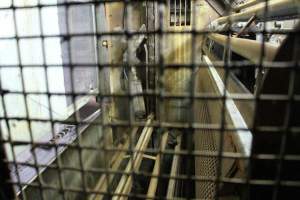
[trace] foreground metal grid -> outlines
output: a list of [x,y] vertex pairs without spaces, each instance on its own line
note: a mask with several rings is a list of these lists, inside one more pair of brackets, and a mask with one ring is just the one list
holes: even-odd
[[[223,194],[222,187],[227,185],[239,188],[241,199],[280,199],[294,197],[300,192],[300,181],[297,172],[300,160],[299,141],[299,29],[285,30],[267,29],[264,23],[261,30],[248,30],[248,33],[260,34],[264,42],[268,34],[288,35],[289,40],[280,47],[275,48],[266,43],[257,41],[248,46],[251,50],[243,50],[247,44],[241,40],[237,41],[234,35],[242,35],[244,30],[238,33],[233,29],[219,24],[232,24],[236,21],[243,20],[249,22],[254,15],[223,17],[216,19],[217,27],[213,22],[209,27],[199,30],[195,28],[197,24],[195,7],[196,3],[192,3],[191,29],[165,29],[164,23],[170,24],[169,18],[164,15],[169,1],[123,1],[118,0],[100,1],[59,1],[49,5],[40,0],[24,6],[13,0],[0,8],[0,13],[7,10],[12,12],[14,32],[12,36],[0,36],[1,41],[15,41],[17,48],[17,64],[1,64],[0,69],[15,68],[20,70],[22,91],[7,90],[1,86],[1,103],[2,107],[1,120],[8,128],[9,133],[11,128],[10,121],[26,121],[31,131],[31,122],[51,123],[52,140],[48,142],[36,141],[30,130],[30,142],[14,140],[11,134],[6,138],[1,135],[1,146],[12,146],[12,160],[1,158],[1,174],[8,164],[15,178],[1,180],[1,198],[12,198],[8,188],[13,187],[19,199],[34,199],[30,195],[34,194],[36,199],[49,199],[49,191],[54,192],[57,198],[66,199],[75,199],[76,194],[80,194],[79,198],[102,199],[117,199],[130,198],[153,199],[220,199]],[[127,51],[127,61],[103,63],[98,51],[96,63],[80,63],[72,62],[71,43],[67,43],[68,61],[63,63],[64,68],[70,68],[71,88],[69,92],[51,92],[50,83],[48,79],[48,69],[61,66],[46,63],[46,40],[50,38],[58,38],[65,42],[77,37],[93,37],[97,43],[103,38],[110,37],[107,41],[96,46],[108,46],[110,39],[125,40]],[[141,92],[132,91],[130,85],[126,94],[101,90],[103,76],[99,75],[99,92],[77,92],[74,86],[73,73],[76,67],[97,68],[99,74],[107,69],[124,68],[124,64],[138,68],[148,67],[154,75],[154,84]],[[107,6],[121,1],[125,4],[124,15],[124,29],[100,31],[97,17],[94,18],[96,31],[81,33],[72,33],[69,29],[68,13],[70,8],[91,5],[95,14],[99,6],[103,5]],[[50,111],[52,96],[69,96],[74,103],[76,98],[86,95],[97,98],[98,103],[93,102],[90,106],[94,112],[87,112],[89,117],[84,117],[75,103],[71,104],[76,112],[69,121],[53,119],[51,111],[48,118],[31,118],[27,97],[31,95],[42,95],[47,98]],[[255,17],[257,21],[267,21],[271,19],[292,19],[299,18],[299,0],[275,0],[260,4],[262,8]],[[161,161],[162,156],[170,155],[180,163],[192,165],[189,159],[193,158],[199,162],[203,172],[199,174],[188,171],[182,175],[172,164],[172,173],[163,173],[159,165],[155,163],[153,172],[145,172],[139,169],[145,153]],[[191,56],[188,62],[165,62],[164,41],[167,36],[180,34],[191,37]],[[44,34],[42,17],[43,8],[58,7],[66,10],[66,30],[61,34]],[[255,88],[252,93],[230,92],[232,80],[230,74],[234,71],[254,66],[257,72]],[[20,35],[17,20],[17,11],[35,9],[39,14],[39,34]],[[188,91],[175,92],[167,90],[164,75],[168,69],[180,70],[184,69],[190,71]],[[42,40],[42,64],[27,63],[23,65],[20,43],[36,38]],[[162,177],[173,183],[179,181],[183,185],[191,182],[200,183],[198,197],[185,191],[182,196],[169,186],[166,195],[159,195],[155,193],[158,182]],[[26,91],[24,72],[29,67],[43,68],[47,92],[33,91]],[[137,63],[133,58],[136,37],[147,35],[149,46],[154,45],[154,60],[148,63]],[[154,25],[147,23],[145,29],[132,29],[133,3],[152,5],[154,9],[146,14],[148,18],[153,14]],[[13,94],[24,96],[26,116],[22,117],[9,115],[6,110],[5,96]],[[186,101],[187,113],[183,120],[168,120],[164,108],[165,102],[173,100]],[[251,147],[239,147],[245,151],[234,150],[225,152],[225,142],[228,134],[252,134]],[[103,133],[102,137],[103,145],[83,145],[84,130],[93,125]],[[109,120],[110,106],[119,99],[126,100],[120,105],[129,108],[127,118],[119,120]],[[147,100],[147,119],[137,120],[134,111],[134,100],[141,97]],[[85,160],[89,152],[101,152],[102,158],[97,160],[105,164],[99,168],[85,168]],[[131,184],[139,176],[151,178],[146,193],[131,191]],[[19,162],[13,147],[29,146],[33,161],[28,162]],[[231,112],[228,108],[228,102],[234,102],[242,114],[245,123],[235,123],[235,118],[227,119]],[[169,133],[178,131],[182,133],[177,135],[175,144],[185,141],[185,148],[181,149],[180,145],[174,145],[174,149],[166,149],[165,144]],[[77,152],[78,166],[71,166],[63,160],[63,155],[69,148]],[[213,42],[223,45],[224,53],[221,59],[212,60],[209,56]],[[124,139],[119,135],[114,139],[115,145],[108,145],[109,137],[106,133],[121,127],[128,132]],[[69,187],[70,183],[62,175],[69,171],[80,176],[81,184],[77,187]],[[32,168],[36,176],[34,180],[22,181],[19,169],[22,167]],[[117,160],[119,155],[130,158],[124,170],[114,169],[111,160]],[[235,163],[238,167],[239,175],[223,175],[224,163]],[[40,156],[36,154],[36,149],[45,149],[55,156],[48,162],[44,163],[39,160]],[[47,170],[52,170],[58,177],[57,184],[47,184],[47,177],[41,174]],[[287,13],[283,16],[273,10],[279,7],[270,7],[274,2],[288,7]],[[229,48],[246,58],[241,61],[231,60]],[[244,7],[231,8],[229,4],[224,3],[223,16],[229,15],[232,10],[238,10]],[[107,186],[112,182],[111,177],[116,175],[121,177],[115,189]],[[212,92],[211,88],[203,88],[202,83],[213,81],[218,92]],[[88,183],[88,175],[98,177],[98,185],[91,187]],[[267,70],[274,71],[274,79],[270,78],[273,85],[263,78]],[[205,70],[212,70],[219,74],[217,79],[209,79]],[[254,108],[251,112],[244,114],[242,106],[248,103]],[[64,128],[60,133],[54,133],[56,123],[64,124]],[[147,143],[151,140],[158,140],[160,145],[147,148]],[[214,114],[208,107],[214,107],[213,102],[219,102]],[[200,142],[200,149],[193,149],[196,142]],[[161,135],[157,132],[151,136],[153,130],[163,130]],[[129,73],[128,84],[134,78]],[[217,82],[218,79],[222,81],[221,87]],[[139,140],[136,134],[141,131]],[[1,81],[5,75],[1,74]],[[188,189],[182,185],[184,191]]]

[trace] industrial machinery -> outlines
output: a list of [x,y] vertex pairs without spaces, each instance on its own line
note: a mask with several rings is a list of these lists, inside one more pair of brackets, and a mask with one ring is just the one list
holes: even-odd
[[0,199],[44,200],[53,199],[72,200],[175,199],[236,199],[263,200],[296,199],[300,193],[300,108],[300,70],[299,66],[300,50],[300,0],[129,0],[0,0],[0,123]]

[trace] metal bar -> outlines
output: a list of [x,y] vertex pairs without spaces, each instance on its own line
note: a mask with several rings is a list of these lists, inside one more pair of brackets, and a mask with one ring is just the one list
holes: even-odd
[[[123,171],[126,173],[132,172],[134,170],[138,169],[141,163],[143,157],[143,153],[139,151],[144,151],[146,148],[151,137],[153,129],[153,127],[149,127],[149,126],[153,119],[153,115],[149,115],[147,122],[134,149],[134,153],[132,159],[130,159],[125,170]],[[115,200],[120,199],[124,198],[123,197],[119,195],[128,194],[132,185],[132,178],[130,175],[129,177],[125,174],[124,174],[119,182],[119,183],[115,191],[115,195],[116,194],[113,198]]]
[[[12,185],[8,183],[10,179],[9,172],[9,167],[7,163],[1,162],[7,159],[6,156],[4,148],[4,144],[2,147],[2,142],[0,142],[0,180],[0,199],[8,199],[6,200],[12,199],[16,199],[13,187]],[[0,130],[0,138],[2,137],[1,132]]]
[[181,9],[182,11],[182,0],[179,0],[179,26],[181,26],[182,16]]
[[165,150],[169,133],[167,132],[165,133],[164,133],[161,139],[161,143],[159,151],[157,157],[156,155],[156,159],[152,174],[152,179],[151,177],[150,183],[148,188],[147,197],[153,198],[154,197],[155,197],[156,192],[158,184],[158,177],[157,177],[160,171],[162,155],[161,151],[162,152]]
[[[132,187],[133,177],[131,176],[129,176],[125,184],[121,193],[121,195],[126,195],[128,196]],[[143,144],[142,144],[140,149],[136,151],[144,151],[146,149],[150,139],[153,131],[153,127],[152,127],[150,128],[149,128],[146,134]],[[132,172],[139,169],[140,166],[142,161],[143,156],[144,155],[140,152],[136,158],[136,159],[133,160],[133,167],[130,167],[131,171]],[[120,199],[127,199],[126,197],[120,196],[119,200]],[[131,161],[130,163],[129,167],[131,165]],[[117,192],[116,194],[118,194]]]
[[[170,175],[171,177],[175,177],[177,175],[179,168],[180,156],[178,154],[174,154]],[[175,194],[176,180],[177,179],[170,179],[168,184],[167,195],[167,199],[173,199]],[[180,151],[181,141],[181,137],[180,135],[177,139],[178,144],[177,144],[175,148],[175,152],[176,152]]]
[[[126,153],[126,150],[128,150],[129,146],[130,139],[127,137],[125,144],[119,145],[118,149],[120,149],[120,151],[116,151],[113,157],[112,156],[111,165],[112,165],[111,170],[115,171],[118,170],[122,161],[123,160]],[[96,191],[102,192],[104,193],[107,189],[108,185],[113,181],[115,174],[110,174],[110,175],[107,182],[106,175],[107,174],[103,174],[99,180],[95,188],[93,189]],[[99,200],[103,199],[104,195],[91,195],[89,199],[90,200],[94,200],[92,199]],[[134,136],[135,136],[138,129],[137,126],[135,129],[134,127],[131,134]]]
[[214,34],[209,34],[208,37],[212,40],[224,46],[224,47],[229,43],[226,41],[230,40],[230,49],[234,52],[248,59],[256,64],[258,64],[260,61],[261,54],[264,49],[264,61],[273,61],[276,55],[278,48],[275,46],[268,43],[264,43],[264,48],[262,47],[262,43],[258,41],[233,37],[229,37],[224,35],[213,33]]
[[185,3],[184,7],[185,11],[184,12],[184,24],[186,27],[187,23],[186,24],[187,16],[187,0],[184,0],[184,5]]
[[[221,24],[227,23],[229,22],[246,21],[254,15],[259,19],[263,19],[263,20],[267,17],[267,18],[271,19],[275,17],[279,18],[280,17],[288,16],[299,15],[300,4],[300,0],[272,0],[274,1],[267,2],[263,2],[249,8],[239,13],[235,13],[231,15],[218,18],[212,23]],[[268,13],[265,17],[265,12],[266,6],[268,9]]]
[[143,158],[152,159],[150,160],[155,160],[157,158],[155,156],[151,156],[151,155],[144,154],[143,157]]
[[175,16],[174,14],[175,18],[173,19],[175,19],[174,24],[175,22],[174,26],[177,26],[177,8],[176,1],[178,0],[174,0],[174,6],[175,4],[174,8]]
[[[156,160],[156,157],[154,156],[149,155],[145,154],[143,154],[143,158],[149,159],[152,160]],[[132,157],[129,155],[127,155],[122,158],[128,158]]]
[[236,37],[239,37],[244,34],[244,33],[252,24],[256,19],[256,17],[254,14],[248,21],[244,27],[237,33]]

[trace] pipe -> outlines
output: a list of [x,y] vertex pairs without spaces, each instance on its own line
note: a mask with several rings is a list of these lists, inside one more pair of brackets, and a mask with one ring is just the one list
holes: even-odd
[[209,34],[208,37],[212,40],[224,46],[229,45],[230,45],[230,49],[234,52],[250,60],[256,64],[260,64],[260,58],[262,54],[262,50],[264,49],[264,61],[273,61],[276,55],[278,48],[275,46],[268,43],[264,43],[264,48],[261,47],[263,47],[261,42],[254,40],[238,38],[225,36],[226,35],[216,34]]
[[[274,1],[260,3],[247,9],[242,12],[233,14],[228,16],[221,17],[217,19],[213,22],[219,25],[225,23],[229,22],[246,21],[254,15],[256,15],[257,19],[264,20],[265,20],[265,16],[268,19],[276,17],[283,17],[288,16],[299,15],[300,5],[300,1],[298,0],[272,0]],[[267,6],[268,10],[265,14],[266,9]]]

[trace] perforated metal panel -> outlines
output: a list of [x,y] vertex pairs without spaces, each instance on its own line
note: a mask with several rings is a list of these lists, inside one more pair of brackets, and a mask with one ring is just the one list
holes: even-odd
[[[216,134],[218,133],[213,133],[213,131],[208,130],[204,130],[199,133],[198,134],[197,138],[195,138],[195,144],[196,148],[202,151],[210,153],[216,153],[218,152]],[[218,159],[215,157],[204,157],[202,158],[200,157],[195,159],[196,164],[197,162],[195,172],[196,170],[197,175],[204,177],[215,177],[217,174],[217,167]],[[197,189],[197,197],[201,199],[210,199],[214,198],[216,186],[216,184],[212,182],[200,182]],[[210,118],[207,106],[204,102],[201,109],[201,117],[203,122],[209,124],[210,122]]]

